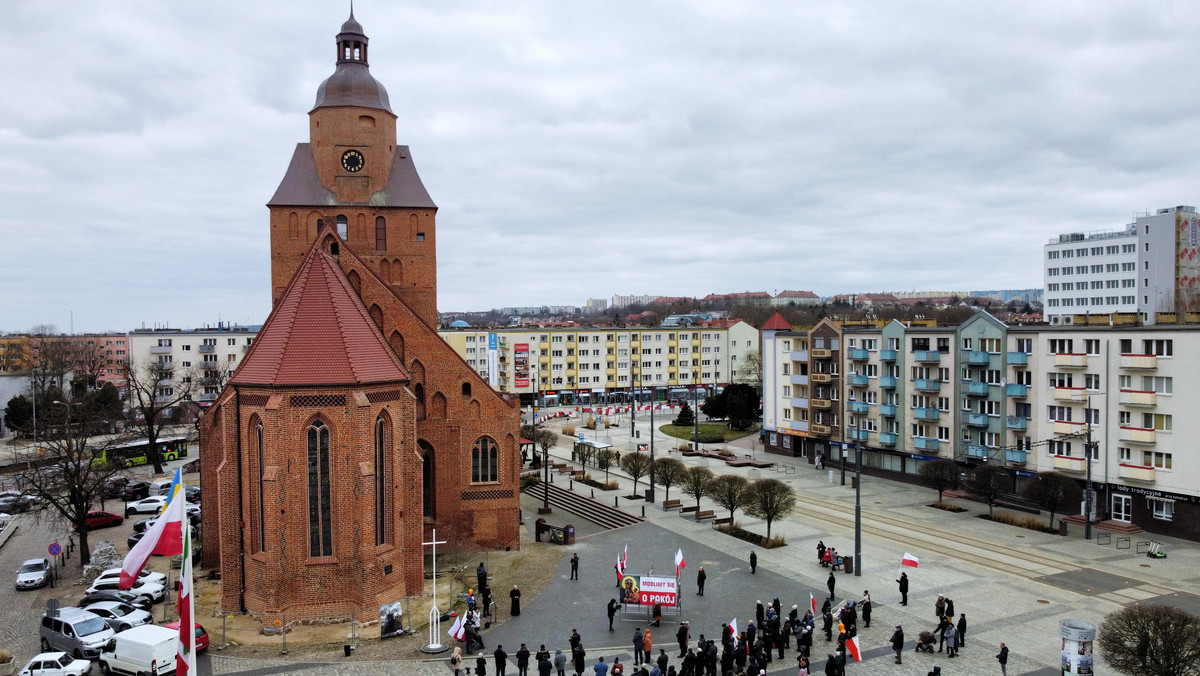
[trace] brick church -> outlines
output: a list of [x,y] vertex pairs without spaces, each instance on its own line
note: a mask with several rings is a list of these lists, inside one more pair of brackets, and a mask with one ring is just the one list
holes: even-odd
[[249,611],[267,620],[342,617],[365,621],[378,617],[379,607],[424,590],[422,538],[437,526],[439,539],[458,538],[491,548],[518,547],[519,408],[516,400],[494,392],[437,334],[436,206],[422,184],[407,146],[396,144],[396,120],[386,90],[368,71],[368,39],[352,13],[336,37],[336,70],[318,88],[310,119],[310,142],[298,143],[279,187],[269,202],[273,308],[256,340],[201,423],[204,565],[222,573],[221,609]]

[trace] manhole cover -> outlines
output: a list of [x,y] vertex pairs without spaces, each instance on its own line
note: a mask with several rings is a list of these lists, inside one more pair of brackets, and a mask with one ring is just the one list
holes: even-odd
[[1051,602],[1048,600],[1043,599],[1039,599],[1036,601],[1040,604],[1048,604]]
[[1148,568],[1152,567],[1148,564],[1143,564],[1145,563],[1139,565],[1142,567],[1146,567]]

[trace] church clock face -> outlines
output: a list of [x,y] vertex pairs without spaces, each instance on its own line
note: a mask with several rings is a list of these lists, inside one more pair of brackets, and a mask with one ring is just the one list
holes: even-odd
[[343,168],[349,172],[356,173],[364,168],[365,164],[365,158],[358,150],[348,150],[342,155],[341,162]]

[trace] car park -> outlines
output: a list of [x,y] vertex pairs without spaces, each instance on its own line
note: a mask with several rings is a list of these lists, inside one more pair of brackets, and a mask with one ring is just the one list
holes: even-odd
[[[163,586],[158,584],[138,581],[134,583],[131,589],[124,591],[129,591],[135,594],[147,596],[155,603],[162,601],[165,597],[165,590]],[[105,580],[95,582],[84,592],[89,594],[96,591],[105,590],[119,590],[119,579],[110,578]]]
[[28,590],[41,588],[48,584],[52,573],[50,561],[44,557],[24,561],[21,567],[17,572],[15,586],[16,590]]
[[93,510],[88,512],[85,521],[85,527],[89,529],[101,528],[115,526],[122,524],[125,518],[114,513],[98,510]]
[[[143,569],[139,574],[138,579],[141,582],[145,582],[162,585],[166,585],[166,575],[156,572]],[[122,569],[118,568],[110,568],[99,574],[94,580],[94,582],[113,580],[119,581]]]
[[[143,538],[151,527],[153,527],[153,522],[152,522],[146,526],[146,530],[139,532],[134,532],[127,540],[127,546],[131,549]],[[190,534],[193,541],[199,540],[199,531],[194,525],[190,527]]]
[[[205,651],[209,647],[210,639],[204,627],[200,623],[195,623],[195,648],[197,653]],[[180,629],[180,619],[173,622],[162,625],[163,627],[177,631]]]
[[156,514],[160,512],[166,504],[167,501],[165,496],[151,496],[140,500],[126,504],[126,513],[143,513]]
[[144,481],[128,482],[124,487],[121,496],[126,501],[145,499],[149,496],[150,484]]
[[80,659],[97,657],[105,645],[115,634],[103,618],[86,610],[78,608],[67,607],[42,614],[40,625],[40,638],[42,650],[48,652],[53,649],[67,652]]
[[36,503],[32,497],[25,495],[18,494],[16,495],[0,496],[0,513],[16,514],[30,511]]
[[112,629],[117,632],[124,631],[136,626],[153,623],[153,618],[149,611],[138,609],[133,606],[118,602],[110,601],[103,601],[88,606],[87,610],[103,618]]
[[90,672],[92,665],[90,661],[76,658],[65,652],[46,652],[35,656],[18,672],[18,676],[82,676]]
[[78,602],[77,607],[86,608],[92,604],[103,601],[118,601],[143,610],[149,610],[152,606],[153,600],[148,594],[137,594],[131,591],[106,589],[89,592]]

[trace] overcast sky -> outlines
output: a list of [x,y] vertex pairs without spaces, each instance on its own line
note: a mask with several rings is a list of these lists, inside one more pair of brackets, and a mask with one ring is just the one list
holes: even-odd
[[[1200,201],[1200,98],[1198,90],[1200,3],[1190,2],[621,2],[445,2],[359,0],[355,13],[371,40],[371,72],[390,92],[400,143],[407,144],[438,212],[439,306],[442,311],[539,304],[573,304],[620,294],[702,295],[714,292],[812,290],[820,294],[906,289],[961,290],[1041,286],[1041,245],[1061,232],[1118,229],[1140,211]],[[76,332],[263,321],[270,308],[267,202],[284,173],[296,142],[305,142],[316,88],[334,70],[334,37],[349,11],[343,2],[90,2],[14,0],[0,3],[0,226],[5,243],[0,271],[0,331],[22,331],[46,322]]]

